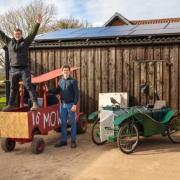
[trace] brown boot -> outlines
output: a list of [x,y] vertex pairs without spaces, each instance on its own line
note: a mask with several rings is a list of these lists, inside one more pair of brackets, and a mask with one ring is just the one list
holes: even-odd
[[34,100],[32,107],[31,106],[31,111],[34,111],[38,109],[37,101],[36,103]]

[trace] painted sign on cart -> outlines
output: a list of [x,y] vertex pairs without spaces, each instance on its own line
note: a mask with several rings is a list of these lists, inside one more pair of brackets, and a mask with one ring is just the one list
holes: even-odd
[[54,105],[46,108],[38,109],[38,111],[33,111],[29,113],[30,127],[32,127],[32,129],[38,127],[40,131],[45,133],[49,131],[50,130],[57,128],[60,126],[60,122],[59,109],[60,108],[59,103],[58,105]]

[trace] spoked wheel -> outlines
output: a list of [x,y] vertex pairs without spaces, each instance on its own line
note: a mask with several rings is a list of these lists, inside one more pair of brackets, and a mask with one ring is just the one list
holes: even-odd
[[138,129],[135,123],[134,123],[130,121],[131,122],[127,122],[123,124],[120,128],[118,133],[117,142],[118,146],[123,153],[129,154],[133,152],[137,146],[139,139],[139,134]]
[[43,152],[45,147],[45,143],[43,139],[44,138],[35,137],[34,138],[31,144],[31,150],[33,154],[39,154]]
[[1,147],[3,151],[8,152],[13,151],[16,145],[16,142],[10,138],[1,138]]
[[169,124],[168,131],[168,138],[169,138],[171,142],[176,143],[174,144],[180,143],[180,116],[176,116],[172,118]]
[[95,143],[97,145],[102,145],[106,143],[108,141],[105,141],[101,142],[100,135],[100,119],[97,119],[94,123],[92,127],[91,136],[93,143]]

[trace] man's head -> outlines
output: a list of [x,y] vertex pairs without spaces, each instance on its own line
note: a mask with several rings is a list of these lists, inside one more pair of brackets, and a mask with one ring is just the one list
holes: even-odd
[[70,75],[70,66],[68,65],[64,65],[62,68],[62,73],[64,78],[68,78]]
[[17,41],[21,39],[22,37],[22,30],[18,28],[17,27],[14,31],[14,37]]

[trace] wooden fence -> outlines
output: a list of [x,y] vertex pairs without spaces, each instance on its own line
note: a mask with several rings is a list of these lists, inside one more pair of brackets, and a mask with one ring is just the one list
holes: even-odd
[[[154,87],[157,83],[157,88],[160,98],[166,100],[170,106],[180,109],[180,57],[180,49],[179,45],[162,45],[160,46],[139,46],[117,47],[82,48],[36,49],[30,49],[30,56],[32,71],[37,75],[53,70],[60,67],[64,64],[69,64],[72,66],[80,66],[81,68],[78,74],[79,87],[81,92],[80,100],[81,106],[81,110],[88,113],[97,110],[98,100],[98,94],[101,92],[128,92],[130,97],[130,104],[136,104],[143,105],[154,102],[153,88],[150,88],[150,96],[143,95],[140,91],[140,85],[144,82],[148,81],[152,87]],[[53,81],[48,86],[53,87],[54,86]],[[172,66],[168,64],[172,62]],[[144,61],[141,63],[138,61]]]

